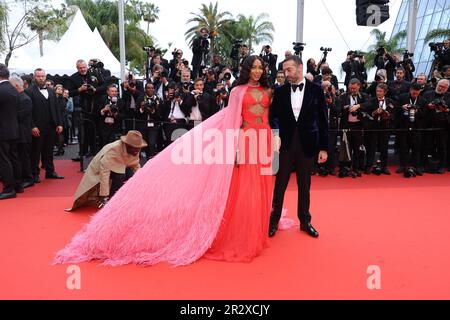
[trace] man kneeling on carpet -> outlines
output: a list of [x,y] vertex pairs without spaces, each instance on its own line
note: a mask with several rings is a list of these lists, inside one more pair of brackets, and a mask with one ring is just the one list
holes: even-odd
[[116,141],[105,146],[93,159],[89,165],[80,183],[74,196],[74,202],[71,209],[66,209],[66,211],[73,211],[78,208],[85,206],[94,205],[102,207],[118,190],[132,174],[127,174],[130,168],[133,174],[140,168],[139,159],[140,150],[147,146],[139,131],[130,130],[126,136],[122,136],[120,140]]

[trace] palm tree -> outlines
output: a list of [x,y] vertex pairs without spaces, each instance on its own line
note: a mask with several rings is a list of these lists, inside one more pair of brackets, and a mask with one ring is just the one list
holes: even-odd
[[237,25],[237,31],[241,38],[244,42],[248,42],[249,46],[249,51],[252,52],[253,44],[258,45],[263,42],[267,42],[272,43],[274,38],[273,33],[276,31],[272,22],[266,20],[270,16],[266,13],[262,13],[255,18],[253,15],[247,17],[242,14],[238,16]]
[[[139,0],[132,0],[126,3],[125,10],[125,23],[126,53],[126,60],[129,62],[132,69],[142,70],[146,59],[145,53],[142,49],[143,46],[149,46],[153,45],[153,39],[143,30],[138,26],[142,20],[146,21],[148,24],[158,19],[159,8],[153,5],[145,4]],[[118,8],[116,3],[108,0],[67,0],[67,5],[76,6],[81,10],[86,21],[92,30],[97,28],[104,41],[114,55],[118,58],[120,56],[118,32]]]
[[377,50],[380,46],[384,46],[387,51],[391,54],[399,54],[406,49],[404,48],[399,48],[399,42],[406,37],[406,31],[402,31],[398,33],[393,36],[388,40],[386,38],[386,32],[383,32],[378,29],[372,29],[371,34],[375,39],[374,44],[368,47],[368,51],[365,55],[366,62],[365,65],[368,70],[374,67],[374,59],[377,54]]
[[216,39],[232,21],[230,13],[226,11],[224,12],[219,12],[218,7],[218,2],[214,3],[216,4],[210,3],[207,7],[204,3],[199,10],[199,13],[190,13],[194,16],[186,22],[189,23],[195,23],[195,25],[188,30],[184,33],[187,41],[188,39],[191,46],[193,41],[197,34],[198,30],[204,27],[209,30],[211,42],[210,47],[211,56],[217,53],[216,50]]
[[27,25],[31,30],[36,32],[38,36],[40,56],[43,56],[43,42],[50,31],[51,31],[53,23],[51,19],[52,19],[54,12],[50,10],[48,11],[36,7],[32,11],[27,18]]
[[444,38],[446,39],[450,39],[450,29],[437,29],[430,31],[425,38],[424,41],[427,42],[434,39]]
[[8,15],[6,3],[2,2],[0,4],[0,51],[1,53],[4,49],[5,43],[4,35],[6,30],[7,19]]

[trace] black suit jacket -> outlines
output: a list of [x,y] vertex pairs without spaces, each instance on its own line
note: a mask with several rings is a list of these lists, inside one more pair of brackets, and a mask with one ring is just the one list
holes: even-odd
[[56,126],[63,126],[63,121],[61,113],[59,108],[58,108],[56,95],[53,90],[47,89],[49,95],[50,111],[49,115],[49,119],[45,119],[45,113],[42,109],[46,108],[46,100],[40,91],[36,84],[33,84],[24,91],[29,96],[32,101],[33,106],[32,113],[32,126],[33,128],[37,127],[41,130],[47,126],[52,120]]
[[305,79],[306,82],[303,102],[300,114],[296,122],[291,103],[291,87],[288,83],[275,90],[273,100],[270,109],[270,124],[273,129],[278,129],[282,143],[280,151],[286,151],[290,148],[296,127],[299,130],[300,138],[303,149],[306,156],[311,157],[315,156],[320,151],[328,151],[328,132],[327,111],[323,92],[321,87]]
[[0,83],[0,141],[10,141],[15,140],[19,138],[19,126],[18,121],[17,112],[19,101],[19,95],[17,91],[8,81]]
[[[342,111],[341,123],[341,127],[344,128],[348,128],[349,108],[351,102],[350,101],[351,94],[348,91],[340,96],[338,100],[338,104]],[[358,95],[357,102],[361,107],[360,106],[361,111],[367,112],[364,103],[366,103],[369,99],[367,95],[363,93],[359,93]],[[360,120],[363,125],[367,124],[362,120]]]
[[32,133],[31,135],[32,125],[32,109],[33,107],[32,102],[28,95],[24,92],[19,94],[18,118],[19,123],[20,137],[18,141],[20,143],[31,143],[32,139]]
[[[203,121],[207,119],[219,111],[219,107],[216,102],[214,98],[208,93],[204,92],[202,98],[199,102],[199,109],[202,116]],[[197,105],[194,95],[190,94],[187,94],[180,107],[183,113],[188,117],[190,116],[193,107]]]

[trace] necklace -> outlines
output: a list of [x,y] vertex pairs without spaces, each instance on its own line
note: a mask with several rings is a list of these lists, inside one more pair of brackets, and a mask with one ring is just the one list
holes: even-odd
[[259,87],[260,85],[259,81],[256,85],[255,85],[248,83],[248,86],[253,87]]

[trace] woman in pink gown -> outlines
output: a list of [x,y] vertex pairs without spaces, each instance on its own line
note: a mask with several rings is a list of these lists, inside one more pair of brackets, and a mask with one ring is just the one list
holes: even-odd
[[[269,220],[273,190],[273,179],[271,174],[272,146],[272,135],[268,120],[268,111],[271,101],[267,77],[262,59],[251,55],[243,64],[237,87],[230,93],[229,106],[188,132],[151,160],[124,185],[103,209],[93,216],[91,220],[55,258],[55,263],[77,263],[93,260],[101,260],[106,265],[120,265],[132,263],[148,265],[165,262],[175,265],[183,265],[191,263],[202,257],[209,259],[238,262],[248,262],[260,254],[267,245]],[[220,158],[226,161],[214,161]]]

